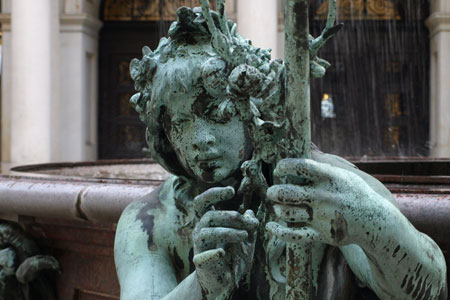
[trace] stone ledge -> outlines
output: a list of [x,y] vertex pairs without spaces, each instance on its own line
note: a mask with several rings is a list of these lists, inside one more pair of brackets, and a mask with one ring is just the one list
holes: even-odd
[[62,14],[60,17],[60,30],[62,33],[66,33],[70,32],[74,33],[78,32],[79,33],[84,33],[93,37],[96,38],[100,29],[103,23],[99,20],[87,14]]
[[79,182],[68,180],[52,180],[48,178],[35,178],[12,176],[0,176],[0,212],[4,215],[12,216],[17,215],[34,217],[55,218],[69,220],[88,221],[96,223],[116,223],[125,207],[134,200],[144,198],[157,188],[160,182],[150,185],[116,184],[111,184],[88,182]]
[[434,12],[436,13],[431,14],[430,17],[426,20],[426,24],[427,26],[430,30],[430,37],[432,37],[437,34],[441,32],[450,32],[450,13]]

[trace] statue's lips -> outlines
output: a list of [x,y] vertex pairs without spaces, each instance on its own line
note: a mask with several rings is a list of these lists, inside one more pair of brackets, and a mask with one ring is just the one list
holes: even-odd
[[198,162],[210,162],[214,160],[218,159],[222,156],[220,154],[216,153],[202,153],[195,157],[195,160]]

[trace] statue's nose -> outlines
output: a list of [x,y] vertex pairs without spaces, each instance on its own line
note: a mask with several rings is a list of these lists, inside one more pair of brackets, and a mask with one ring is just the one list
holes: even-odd
[[195,150],[200,150],[204,151],[209,149],[212,145],[213,146],[216,140],[214,135],[208,132],[198,132],[195,136],[193,145]]
[[215,131],[212,124],[203,118],[199,117],[194,119],[193,126],[191,127],[192,139],[192,143],[194,150],[201,151],[206,151],[210,149],[216,142],[216,138]]

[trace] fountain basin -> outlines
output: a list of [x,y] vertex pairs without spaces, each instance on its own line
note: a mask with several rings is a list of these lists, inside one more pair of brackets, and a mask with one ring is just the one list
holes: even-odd
[[69,163],[71,162],[40,164],[20,166],[11,168],[12,174],[23,175],[25,174],[33,176],[49,175],[47,178],[52,178],[56,176],[59,178],[69,178],[75,181],[99,180],[111,182],[124,183],[130,183],[145,184],[145,182],[159,181],[163,181],[167,179],[169,175],[160,165],[149,159],[127,159],[123,160],[105,160]]
[[68,220],[90,221],[96,223],[116,223],[123,209],[132,201],[141,198],[150,193],[166,179],[169,175],[164,169],[157,164],[149,160],[144,160],[132,161],[102,161],[92,162],[47,164],[23,166],[13,168],[10,175],[0,176],[0,209],[1,215],[29,216],[48,218],[60,218]]
[[[120,290],[116,275],[114,263],[114,239],[116,224],[124,208],[133,201],[144,197],[156,189],[169,175],[165,170],[150,160],[115,160],[89,162],[45,164],[15,167],[11,170],[11,174],[0,176],[0,218],[12,219],[21,224],[46,252],[56,257],[62,266],[63,272],[56,281],[57,291],[59,299],[88,299],[92,300],[119,299]],[[429,235],[439,244],[448,262],[450,255],[450,160],[416,159],[407,160],[385,159],[381,160],[353,161],[359,168],[376,177],[388,187],[398,202],[399,207],[417,229]]]
[[[170,176],[161,166],[148,159],[136,159],[134,160],[112,160],[70,163],[55,163],[21,166],[11,169],[11,175],[0,177],[0,211],[4,214],[9,214],[82,220],[100,223],[116,223],[123,209],[133,200],[139,199],[152,191]],[[352,160],[360,169],[372,175],[384,183],[394,195],[402,211],[418,229],[427,233],[439,242],[447,242],[450,230],[450,159],[401,159],[392,158],[388,159]],[[42,211],[42,205],[48,209]]]

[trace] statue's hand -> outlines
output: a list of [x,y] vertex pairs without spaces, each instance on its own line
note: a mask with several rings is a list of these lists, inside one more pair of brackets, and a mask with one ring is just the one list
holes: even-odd
[[[347,245],[353,243],[358,244],[362,239],[365,233],[377,228],[384,218],[381,212],[384,206],[393,207],[386,205],[388,201],[375,192],[361,177],[347,170],[308,159],[285,159],[279,162],[274,172],[274,176],[279,179],[283,184],[274,185],[267,190],[267,199],[272,202],[275,213],[281,222],[269,222],[265,228],[272,234],[288,242],[296,242],[300,240],[312,240],[337,246]],[[283,225],[287,223],[294,224],[289,228]]]
[[[259,222],[255,217],[253,212],[249,210],[242,214],[235,211],[219,211],[211,210],[204,214],[196,226],[193,233],[194,251],[194,256],[193,261],[196,268],[197,277],[204,294],[207,299],[228,299],[230,297],[244,275],[250,270],[253,257],[256,236],[256,232]],[[223,194],[225,190],[231,188],[213,188],[196,197],[195,201],[209,202],[203,198],[210,198],[215,194],[220,198],[224,198]],[[233,193],[228,193],[230,199],[234,194],[234,190]]]

